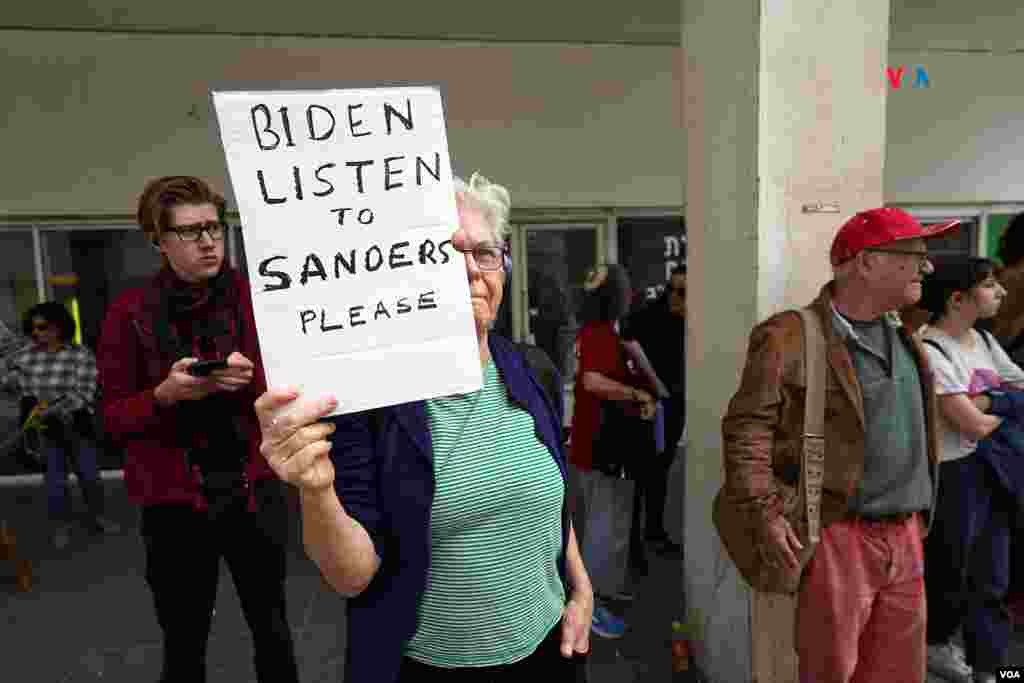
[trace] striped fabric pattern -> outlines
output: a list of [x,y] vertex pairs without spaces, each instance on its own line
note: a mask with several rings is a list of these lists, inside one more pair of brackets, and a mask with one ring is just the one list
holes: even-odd
[[426,589],[418,606],[418,630],[406,646],[406,655],[425,664],[440,667],[474,667],[510,664],[530,656],[560,618],[566,595],[555,563],[561,549],[563,480],[554,457],[536,437],[532,416],[511,403],[493,360],[485,370],[484,387],[477,393],[427,400],[433,444],[436,489],[431,518],[431,565]]

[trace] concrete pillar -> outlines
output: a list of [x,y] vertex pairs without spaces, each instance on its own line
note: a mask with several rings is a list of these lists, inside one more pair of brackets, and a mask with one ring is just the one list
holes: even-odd
[[[686,216],[689,241],[688,433],[685,509],[685,588],[690,609],[688,623],[702,643],[697,660],[711,681],[795,682],[791,600],[751,595],[721,546],[711,520],[711,503],[722,482],[720,420],[737,385],[751,326],[777,311],[808,303],[829,278],[828,251],[834,231],[851,213],[882,204],[885,109],[884,69],[889,25],[889,1],[779,0],[682,0],[682,40],[684,113],[687,127]],[[837,212],[804,212],[804,205],[818,203]]]

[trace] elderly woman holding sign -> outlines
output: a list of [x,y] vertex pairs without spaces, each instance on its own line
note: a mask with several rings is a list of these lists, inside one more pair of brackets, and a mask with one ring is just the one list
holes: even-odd
[[533,676],[575,676],[588,649],[594,596],[568,516],[565,461],[561,440],[561,383],[553,364],[540,349],[516,345],[489,332],[501,302],[510,263],[505,242],[509,204],[508,191],[475,174],[468,184],[456,178],[456,197],[460,224],[451,241],[464,256],[484,376],[483,388],[476,392],[382,408],[320,421],[337,405],[332,397],[275,418],[299,393],[273,388],[255,402],[264,435],[261,451],[277,474],[300,489],[306,548],[331,586],[348,597],[346,682],[433,681],[456,669],[470,681],[527,680]]

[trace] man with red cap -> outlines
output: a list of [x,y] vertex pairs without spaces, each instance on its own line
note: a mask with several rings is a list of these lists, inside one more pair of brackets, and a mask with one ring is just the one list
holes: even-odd
[[[897,208],[878,208],[856,214],[840,228],[830,249],[834,276],[809,307],[820,321],[826,344],[824,466],[820,505],[820,540],[803,570],[797,594],[796,646],[802,683],[845,683],[849,681],[925,681],[926,651],[922,543],[936,491],[937,446],[935,400],[924,350],[894,312],[919,301],[922,279],[931,269],[925,241],[957,226],[956,222],[925,228],[909,214]],[[805,519],[795,529],[783,514],[795,505],[800,475],[805,405],[803,325],[797,311],[779,313],[753,329],[741,382],[722,422],[725,469],[724,504],[742,512],[765,565],[799,572],[801,551],[807,542]]]

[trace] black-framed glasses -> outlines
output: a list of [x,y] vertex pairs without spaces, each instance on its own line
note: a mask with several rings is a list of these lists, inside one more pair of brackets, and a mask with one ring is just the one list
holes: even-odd
[[929,256],[928,251],[908,250],[885,248],[868,248],[864,250],[867,251],[903,255],[916,257],[919,266],[929,262]]
[[474,246],[470,249],[465,250],[456,248],[456,250],[462,253],[471,253],[476,264],[479,269],[485,271],[494,271],[503,269],[503,256],[506,250],[500,246],[494,244],[482,243]]
[[170,227],[166,231],[176,233],[180,241],[191,242],[195,242],[200,240],[203,233],[205,232],[211,240],[216,241],[223,239],[225,231],[225,226],[220,221],[206,221],[192,224]]

